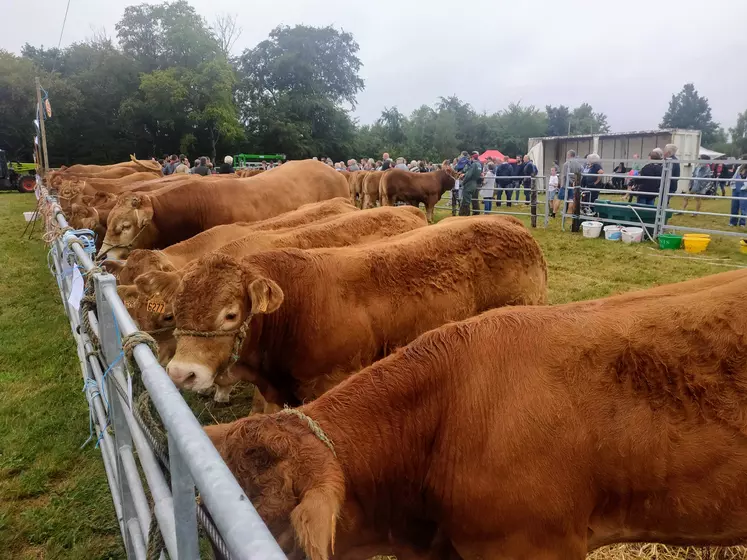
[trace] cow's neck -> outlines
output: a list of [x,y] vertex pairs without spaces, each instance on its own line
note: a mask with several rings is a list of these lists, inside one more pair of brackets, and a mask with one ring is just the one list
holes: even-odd
[[[206,205],[204,193],[194,187],[200,185],[188,185],[193,188],[181,189],[177,187],[151,197],[154,212],[153,222],[159,233],[155,248],[163,248],[198,234],[210,227],[205,218],[205,211]],[[208,185],[202,185],[203,191]]]
[[427,479],[433,449],[439,439],[440,413],[446,406],[448,380],[442,380],[436,371],[444,368],[430,368],[425,364],[401,359],[403,350],[354,375],[330,392],[304,407],[304,411],[322,426],[334,443],[336,453],[346,477],[347,502],[352,501],[361,509],[367,525],[383,530],[405,526],[412,530],[420,523],[425,534],[429,507],[434,501]]

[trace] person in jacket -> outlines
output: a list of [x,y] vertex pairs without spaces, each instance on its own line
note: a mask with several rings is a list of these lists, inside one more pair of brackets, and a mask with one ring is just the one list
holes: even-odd
[[[582,200],[591,203],[595,202],[599,195],[599,190],[587,190],[590,189],[598,189],[602,188],[603,177],[601,175],[604,171],[600,162],[600,157],[597,153],[592,153],[587,156],[587,163],[581,180],[582,194]],[[587,214],[593,213],[590,206],[586,206],[581,209]],[[587,189],[585,192],[583,189]]]
[[670,194],[677,191],[678,184],[681,171],[679,160],[676,155],[678,148],[675,144],[666,144],[664,152],[664,160],[672,160],[671,169],[671,177],[669,189]]
[[732,197],[736,197],[731,200],[731,216],[729,221],[729,225],[735,227],[744,227],[747,223],[747,164],[742,164],[737,170],[733,177]]
[[[689,184],[689,193],[696,195],[704,195],[710,187],[711,181],[706,180],[714,177],[709,163],[703,164],[698,164],[694,171]],[[703,199],[699,198],[695,198],[696,212],[700,212]],[[690,198],[686,197],[684,200],[683,211],[687,210]],[[710,160],[710,156],[704,155],[699,159],[706,160]],[[696,214],[691,215],[696,216]]]
[[[473,208],[473,200],[476,201],[477,191],[482,178],[482,166],[479,160],[479,153],[475,151],[472,155],[471,161],[465,169],[462,181],[463,186],[462,191],[462,198],[459,213],[460,216],[469,216]],[[479,206],[478,208],[476,213],[479,213]]]
[[734,166],[723,162],[719,169],[718,178],[723,180],[718,182],[718,187],[720,188],[722,196],[726,196],[726,188],[729,184],[729,180],[733,178],[735,171]]
[[201,175],[206,176],[210,175],[210,171],[207,165],[207,158],[203,156],[199,161],[199,165],[193,169],[193,173]]
[[488,213],[492,211],[492,202],[495,194],[494,191],[496,179],[494,163],[491,162],[487,164],[487,170],[484,176],[482,188],[480,190],[480,195],[482,199],[485,213]]
[[560,209],[562,202],[569,199],[567,213],[572,215],[574,208],[572,188],[580,184],[581,176],[584,167],[574,150],[569,150],[566,155],[566,160],[562,167],[560,181],[561,187],[558,192],[558,198],[553,201],[553,213],[557,213]]
[[223,164],[219,168],[218,174],[228,174],[235,173],[235,170],[233,166],[233,157],[229,155],[225,156]]
[[[663,167],[663,163],[652,162],[645,165],[641,170],[639,175],[633,179],[634,190],[644,193],[654,193],[652,194],[645,194],[637,195],[637,200],[638,204],[647,205],[654,205],[654,202],[660,190]],[[663,152],[660,148],[656,148],[649,153],[649,159],[654,160],[663,160]]]
[[504,156],[503,161],[498,167],[496,171],[496,185],[498,190],[496,191],[497,207],[501,206],[501,202],[502,194],[505,192],[507,208],[512,206],[511,202],[513,193],[512,188],[513,179],[511,178],[514,174],[514,167],[510,162],[508,156]]
[[522,183],[526,202],[529,203],[530,199],[532,182],[536,176],[538,171],[535,165],[528,155],[523,156],[523,164],[521,174],[523,176]]

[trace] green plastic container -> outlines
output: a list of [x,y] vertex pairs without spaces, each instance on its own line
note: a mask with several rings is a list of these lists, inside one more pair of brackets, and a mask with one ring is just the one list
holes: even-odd
[[665,250],[673,250],[680,249],[682,244],[683,239],[683,235],[671,234],[662,234],[658,236],[658,240],[660,249]]

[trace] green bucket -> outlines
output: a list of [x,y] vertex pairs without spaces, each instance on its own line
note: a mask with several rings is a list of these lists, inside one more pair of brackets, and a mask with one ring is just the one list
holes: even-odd
[[658,240],[660,249],[665,250],[671,250],[680,249],[682,244],[683,239],[683,235],[671,234],[662,234],[658,236]]

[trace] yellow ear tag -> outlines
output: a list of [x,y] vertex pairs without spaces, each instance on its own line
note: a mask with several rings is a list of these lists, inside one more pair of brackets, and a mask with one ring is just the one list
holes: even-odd
[[147,305],[147,311],[155,313],[162,314],[165,312],[165,302],[161,300],[153,298],[153,299],[148,300]]

